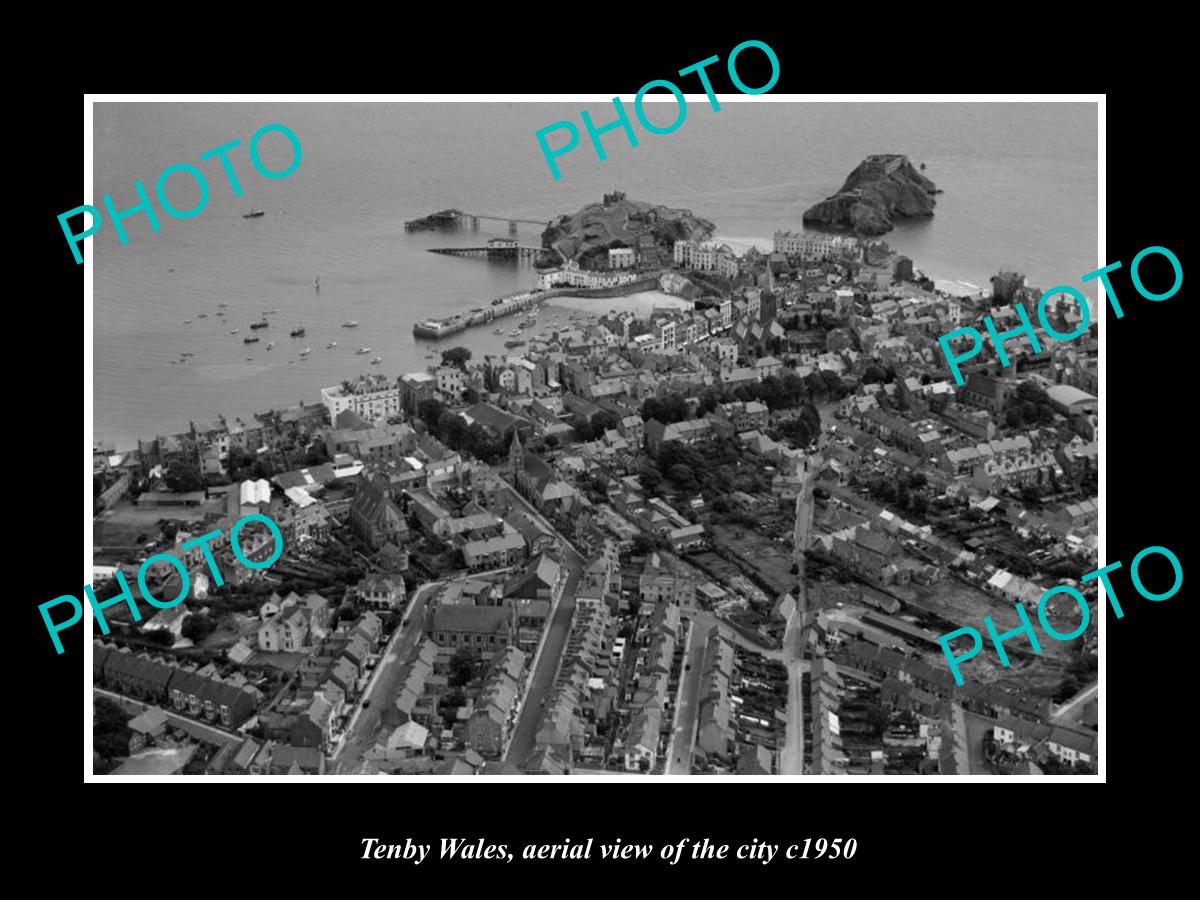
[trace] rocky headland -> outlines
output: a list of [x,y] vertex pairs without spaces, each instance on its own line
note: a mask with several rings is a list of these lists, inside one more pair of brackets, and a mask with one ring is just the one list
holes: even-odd
[[550,222],[542,235],[542,245],[547,251],[545,264],[558,264],[565,260],[574,260],[583,268],[603,268],[607,263],[608,249],[624,247],[637,248],[643,264],[653,263],[652,257],[657,254],[660,263],[665,266],[671,264],[675,240],[707,240],[717,229],[714,223],[693,215],[690,210],[676,209],[628,199],[622,191],[605,195],[602,203],[590,203],[573,215],[563,215]]
[[934,183],[914,168],[904,154],[876,154],[867,157],[848,177],[840,190],[834,195],[810,207],[803,215],[803,224],[848,229],[862,235],[882,235],[893,229],[896,219],[932,216],[937,190]]

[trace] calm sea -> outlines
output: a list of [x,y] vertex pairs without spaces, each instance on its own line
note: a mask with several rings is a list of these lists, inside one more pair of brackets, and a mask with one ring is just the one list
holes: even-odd
[[[532,268],[429,254],[426,247],[483,243],[489,234],[507,233],[504,223],[485,223],[480,235],[405,234],[402,222],[446,207],[546,221],[618,188],[634,199],[685,207],[717,223],[720,238],[767,247],[776,228],[799,229],[802,210],[836,190],[850,170],[870,152],[903,152],[943,189],[933,219],[896,228],[886,239],[932,277],[980,285],[1002,267],[1023,270],[1034,285],[1074,284],[1097,264],[1097,132],[1094,104],[724,104],[720,113],[694,103],[682,128],[664,137],[639,132],[640,146],[631,149],[616,131],[605,137],[609,158],[601,163],[587,145],[560,159],[564,179],[554,182],[532,136],[537,128],[577,115],[581,104],[422,104],[96,104],[94,199],[110,192],[119,209],[135,204],[134,180],[151,190],[161,170],[176,162],[196,163],[210,175],[210,204],[193,220],[162,218],[156,233],[141,214],[127,221],[130,243],[121,247],[110,224],[88,242],[95,255],[94,436],[131,447],[137,438],[186,430],[189,420],[244,417],[269,408],[318,401],[320,388],[369,369],[396,374],[425,368],[434,345],[412,338],[412,322],[474,307],[500,294],[532,285]],[[291,177],[268,181],[252,170],[245,147],[258,127],[275,121],[292,127],[303,144],[303,163]],[[243,143],[232,155],[245,195],[236,199],[214,161],[199,163],[199,153],[237,138]],[[504,337],[476,328],[442,343],[469,345],[477,354],[501,351]],[[264,161],[279,170],[290,160],[290,148],[279,134],[262,142]],[[199,196],[187,175],[170,180],[171,203],[187,210]],[[258,344],[243,344],[251,322],[273,309]],[[521,241],[539,244],[539,227],[522,225]],[[601,104],[589,104],[596,122],[608,121]],[[302,323],[307,336],[292,340],[287,332]],[[266,211],[259,219],[242,218],[252,206]],[[354,330],[339,327],[348,318],[361,324]]]

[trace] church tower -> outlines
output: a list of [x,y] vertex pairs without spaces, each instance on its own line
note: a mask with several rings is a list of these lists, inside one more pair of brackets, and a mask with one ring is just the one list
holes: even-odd
[[524,451],[523,447],[520,441],[518,432],[514,429],[512,444],[510,446],[510,462],[514,482],[519,490],[524,491],[525,472]]

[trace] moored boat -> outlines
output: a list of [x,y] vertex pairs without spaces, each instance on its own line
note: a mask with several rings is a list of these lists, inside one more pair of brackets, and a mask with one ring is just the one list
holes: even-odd
[[290,332],[290,334],[293,337],[305,336],[305,329],[303,326],[299,326]]
[[260,338],[256,336],[252,336],[244,338],[244,343],[248,344],[252,343],[259,342]]

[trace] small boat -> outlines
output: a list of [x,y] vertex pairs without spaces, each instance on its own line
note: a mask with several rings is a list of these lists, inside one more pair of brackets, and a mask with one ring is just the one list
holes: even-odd
[[376,356],[371,360],[371,364],[378,364],[382,362],[382,358],[378,356]]
[[200,313],[202,314],[198,314],[198,318],[205,318],[207,317],[207,313]]
[[923,161],[920,165],[920,170],[923,171],[926,169],[926,165]]
[[279,311],[275,309],[271,309],[269,310],[263,311],[262,315],[265,317],[266,315],[273,314],[278,312]]
[[243,218],[255,218],[260,217],[264,215],[264,211],[252,208],[248,213],[243,215]]
[[253,329],[258,329],[265,328],[269,327],[269,324],[264,318],[259,321],[251,323],[250,328]]
[[311,347],[307,347],[302,350],[300,356],[305,357],[312,353]]
[[515,337],[519,337],[520,335],[520,329],[516,329],[511,332],[510,331],[510,336]]
[[365,354],[370,352],[371,348],[364,346],[357,349],[356,352],[358,354]]
[[337,343],[336,341],[332,341],[327,344],[327,349],[332,349],[337,347]]
[[292,337],[305,336],[305,329],[303,326],[299,326],[291,331],[290,334]]
[[314,288],[319,292],[320,288],[319,276],[317,276],[314,281]]
[[231,336],[232,335],[236,335],[240,332],[240,328],[236,328],[230,331]]
[[267,350],[271,350],[275,346],[274,342],[269,342],[266,347]]
[[343,328],[350,328],[359,327],[357,321],[353,320],[349,320],[341,324]]
[[221,303],[220,302],[219,307],[224,308],[228,306],[228,304],[226,303]]
[[194,356],[194,352],[182,352],[180,356],[185,358]]
[[190,319],[185,319],[184,321],[183,319],[183,324],[188,325],[186,324],[191,324],[192,320]]
[[499,335],[503,335],[504,333],[503,329],[501,328],[496,328],[493,333]]
[[244,338],[244,343],[248,344],[258,342],[260,341],[260,338],[256,336],[252,336]]
[[247,356],[246,361],[253,361],[253,357],[248,357]]

